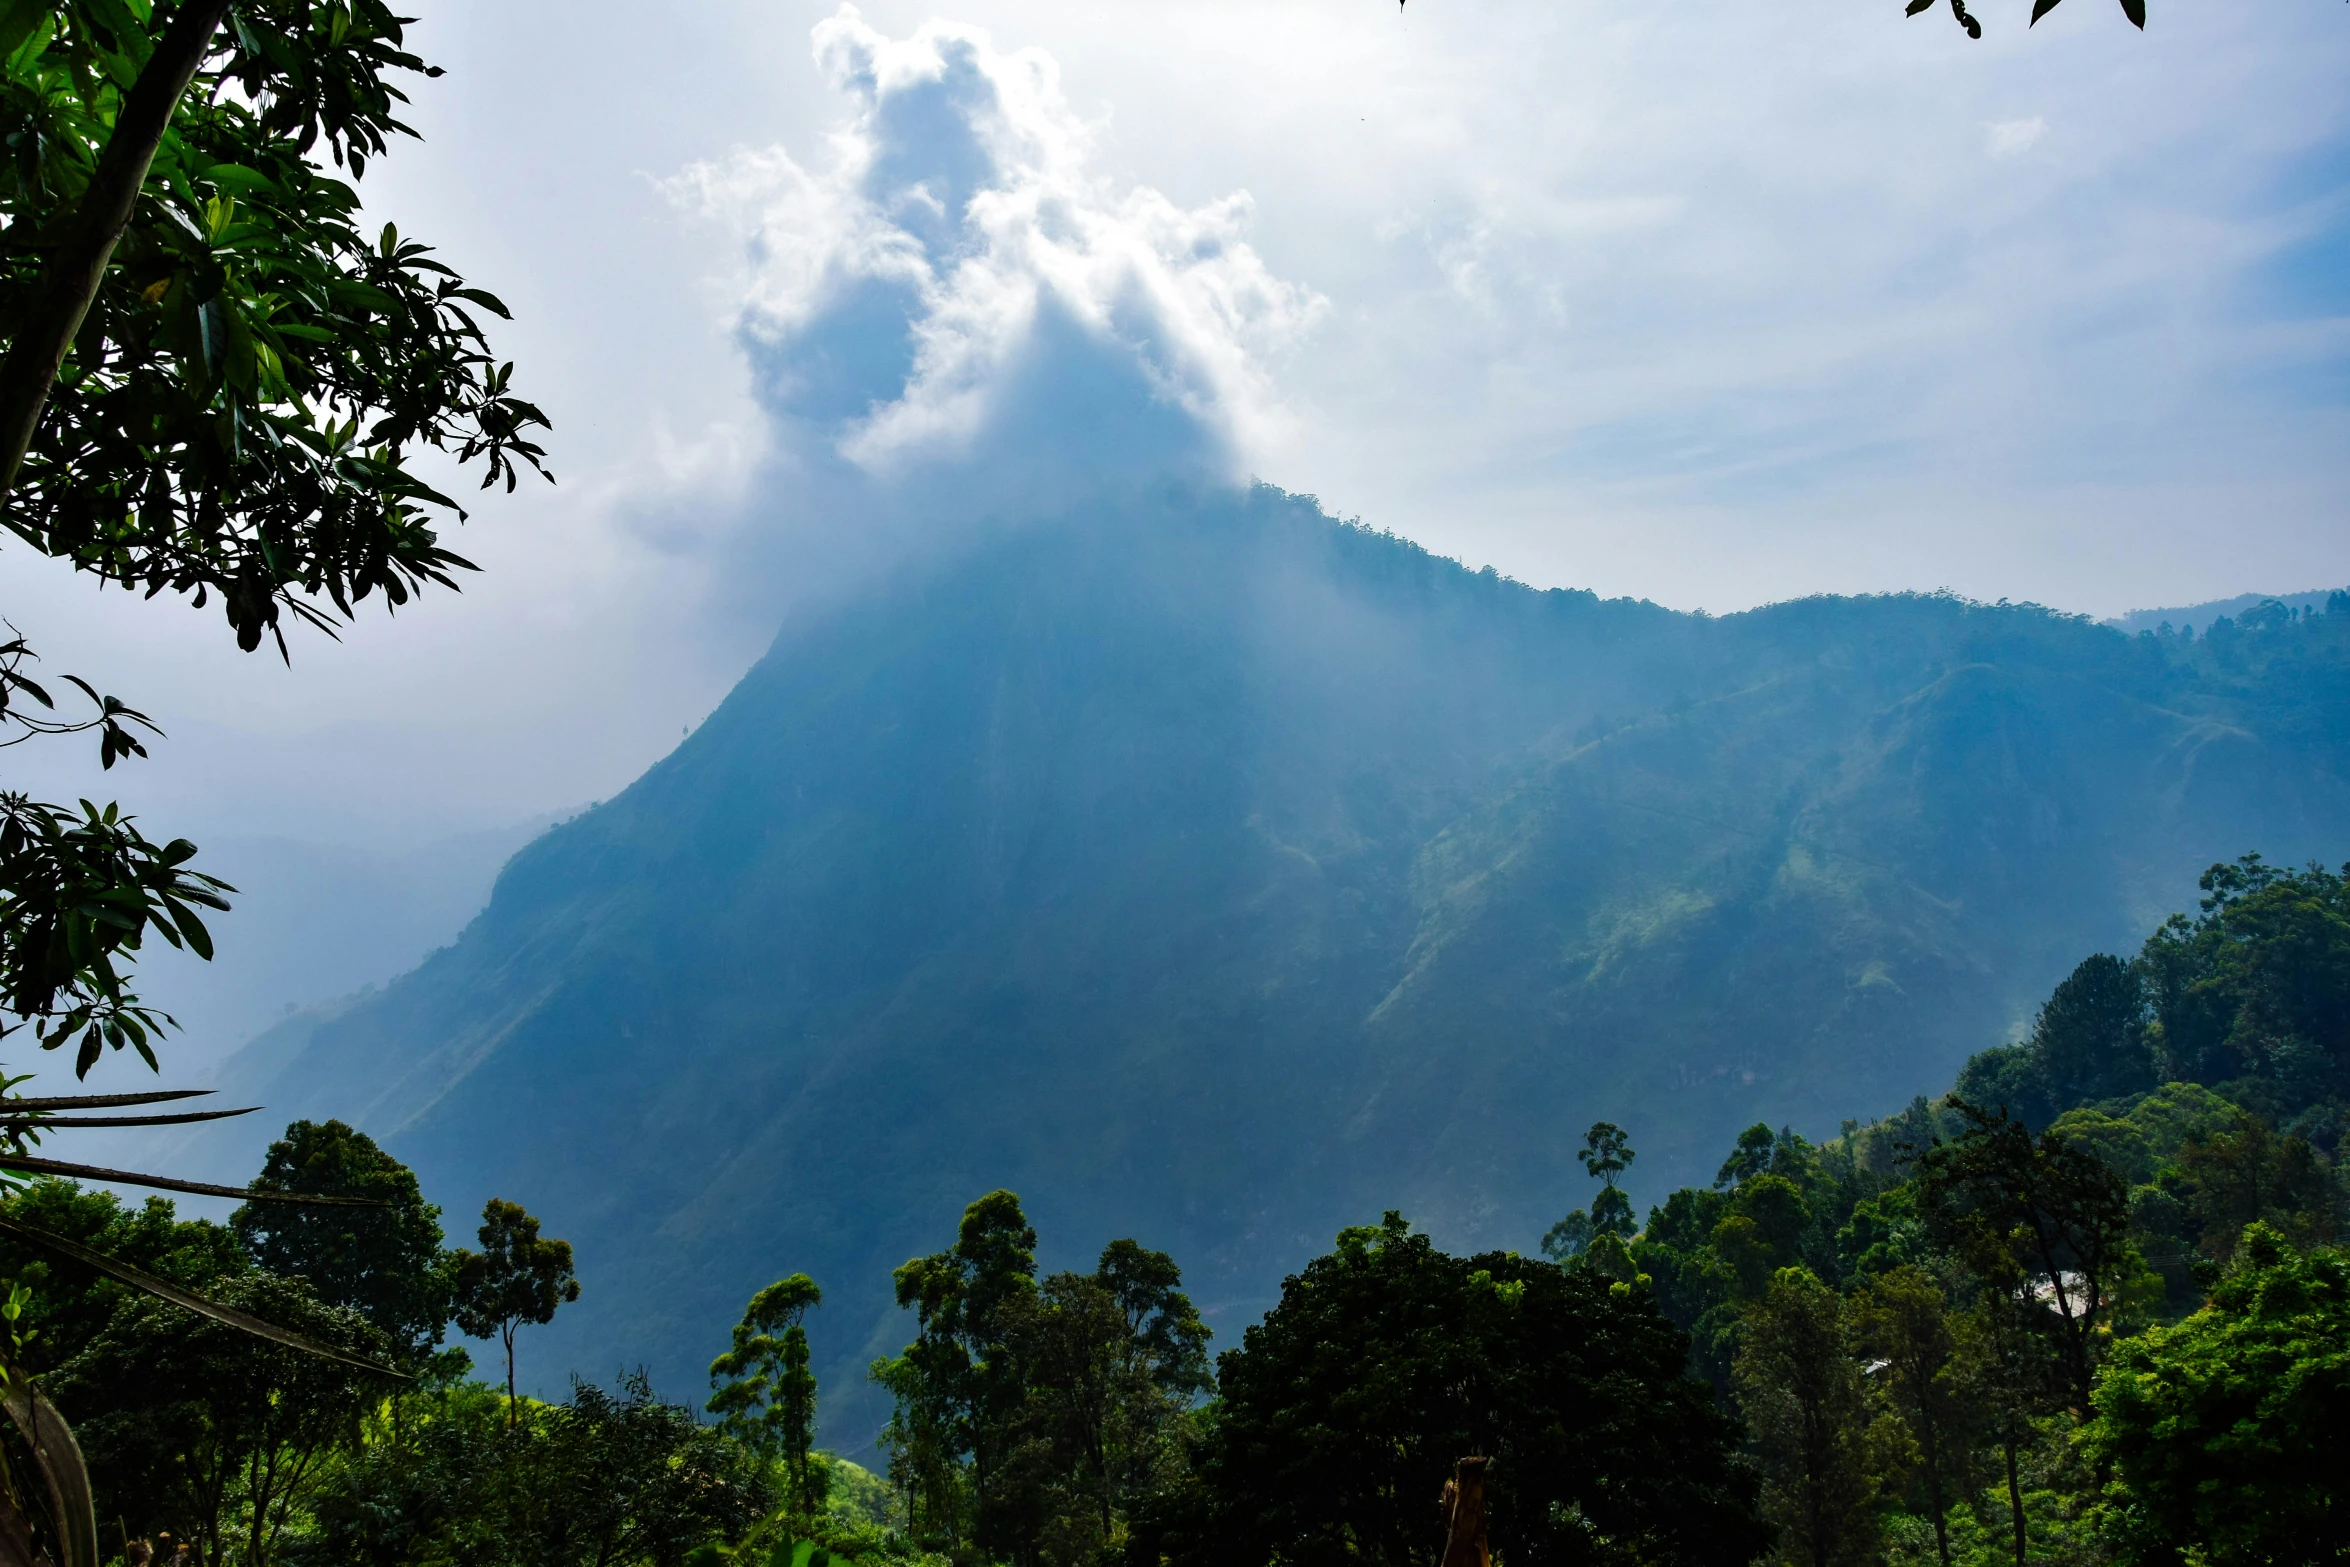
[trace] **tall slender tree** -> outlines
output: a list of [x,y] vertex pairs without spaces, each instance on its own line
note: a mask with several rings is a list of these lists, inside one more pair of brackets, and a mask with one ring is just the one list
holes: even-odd
[[1804,1567],[1857,1567],[1877,1561],[1877,1529],[1871,1507],[1875,1487],[1865,1453],[1866,1411],[1858,1365],[1850,1350],[1844,1307],[1836,1292],[1803,1267],[1789,1267],[1774,1276],[1762,1297],[1745,1310],[1734,1368],[1737,1390],[1762,1462],[1765,1517],[1781,1529],[1781,1560]]
[[992,1549],[1000,1539],[1018,1534],[1003,1464],[1015,1417],[1025,1400],[1025,1379],[1010,1335],[1015,1312],[1035,1295],[1035,1232],[1025,1219],[1017,1194],[999,1189],[968,1205],[953,1249],[910,1260],[894,1272],[899,1307],[917,1312],[918,1335],[899,1357],[875,1364],[872,1377],[897,1395],[898,1411],[885,1438],[892,1450],[892,1473],[908,1490],[912,1510],[928,1520],[938,1539]]
[[506,1357],[509,1424],[518,1419],[514,1363],[514,1334],[520,1325],[549,1323],[560,1305],[578,1300],[582,1289],[574,1273],[573,1250],[567,1241],[540,1237],[540,1221],[515,1203],[493,1198],[486,1203],[478,1236],[482,1251],[458,1250],[451,1259],[455,1318],[469,1337],[501,1339]]
[[1947,1516],[1950,1505],[1967,1493],[1974,1433],[1980,1421],[1979,1382],[1949,1318],[1944,1288],[1937,1279],[1916,1265],[1902,1265],[1866,1280],[1850,1304],[1855,1349],[1878,1366],[1881,1387],[1910,1435],[1916,1454],[1916,1475],[1934,1530],[1938,1560],[1945,1567],[1952,1563]]
[[787,1504],[802,1517],[812,1516],[824,1503],[825,1474],[812,1463],[818,1392],[803,1318],[822,1303],[821,1289],[809,1275],[797,1272],[758,1291],[735,1328],[730,1349],[712,1362],[709,1374],[715,1390],[705,1407],[766,1461],[782,1460],[787,1478]]

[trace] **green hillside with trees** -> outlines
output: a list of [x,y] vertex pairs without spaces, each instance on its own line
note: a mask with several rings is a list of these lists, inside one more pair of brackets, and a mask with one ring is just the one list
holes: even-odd
[[[1571,1563],[2261,1564],[2348,1561],[2350,885],[2321,861],[2350,837],[2350,593],[2129,635],[2044,609],[1937,594],[1800,600],[1721,618],[1514,584],[1261,488],[1140,491],[997,527],[791,623],[715,715],[638,783],[518,853],[476,923],[399,984],[264,1035],[228,1075],[294,1118],[267,1148],[197,1140],[248,1109],[154,1109],[204,1090],[0,1096],[0,1567],[834,1567],[1534,1567]],[[403,134],[404,84],[436,77],[381,0],[14,0],[0,7],[0,525],[60,571],[217,611],[247,653],[457,584],[450,471],[513,489],[546,455],[483,323],[507,310],[391,222],[360,229],[357,180]],[[85,1075],[111,1051],[158,1062],[175,1024],[135,984],[148,940],[206,956],[234,889],[112,805],[48,803],[0,789],[0,1031]],[[110,770],[160,731],[11,632],[0,646],[0,746],[85,735]],[[51,1159],[45,1137],[134,1128],[167,1174]],[[103,1185],[236,1200],[219,1221]]]
[[1595,1197],[1551,1226],[1541,1251],[1451,1255],[1392,1210],[1292,1273],[1261,1320],[1215,1335],[1169,1254],[1120,1238],[1085,1269],[1046,1270],[1020,1197],[1002,1189],[931,1217],[942,1246],[892,1270],[896,1344],[865,1371],[893,1410],[875,1451],[823,1451],[811,1345],[840,1331],[817,1280],[794,1271],[755,1293],[732,1334],[709,1322],[708,1416],[634,1371],[546,1404],[474,1379],[447,1329],[504,1344],[597,1288],[516,1203],[487,1202],[477,1251],[449,1248],[413,1174],[345,1125],[297,1123],[272,1150],[254,1190],[379,1194],[385,1206],[279,1219],[256,1201],[222,1226],[41,1179],[6,1199],[6,1216],[78,1239],[409,1374],[377,1377],[217,1326],[44,1254],[0,1245],[14,1346],[75,1423],[119,1541],[170,1535],[208,1562],[747,1564],[1369,1564],[1426,1567],[1446,1545],[1448,1482],[1477,1457],[1482,1538],[1499,1564],[2331,1562],[2349,1554],[2350,1262],[2336,1246],[2350,1198],[2338,1158],[2350,1106],[2350,880],[2247,858],[2210,867],[2198,912],[2166,920],[2130,959],[2091,955],[2047,997],[2026,1040],[1970,1059],[1954,1092],[1818,1143],[1759,1123],[1737,1137],[1712,1181],[1679,1189],[1636,1224],[1621,1180],[1641,1159],[1631,1131],[1600,1122],[1578,1141]]
[[[949,1206],[998,1187],[1020,1192],[1060,1268],[1129,1233],[1182,1256],[1205,1318],[1223,1331],[1254,1316],[1338,1227],[1396,1206],[1450,1250],[1530,1249],[1582,1181],[1574,1135],[1597,1119],[1638,1129],[1637,1198],[1711,1177],[1726,1144],[1757,1119],[1810,1134],[1947,1087],[1970,1054],[2017,1035],[2081,952],[2119,947],[2190,899],[2198,870],[2256,843],[2294,861],[2350,839],[2350,607],[2217,623],[2195,638],[2126,635],[2042,609],[1928,596],[1806,600],[1718,619],[1512,584],[1265,489],[1239,499],[1165,492],[1005,532],[793,624],[718,710],[633,787],[518,853],[477,922],[412,974],[333,1016],[290,1019],[220,1079],[238,1102],[369,1127],[438,1188],[530,1193],[604,1287],[548,1329],[537,1365],[613,1369],[641,1353],[664,1384],[700,1371],[695,1337],[768,1282],[755,1259],[780,1245],[854,1327],[817,1352],[830,1434],[864,1440],[888,1415],[860,1380],[897,1310],[883,1282]],[[158,1146],[188,1172],[235,1179],[261,1152],[214,1130]]]

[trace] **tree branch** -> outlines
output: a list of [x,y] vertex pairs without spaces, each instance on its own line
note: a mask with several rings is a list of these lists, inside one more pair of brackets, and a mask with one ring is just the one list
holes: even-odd
[[99,289],[114,250],[130,220],[153,159],[179,101],[198,70],[229,7],[230,0],[185,0],[122,102],[114,126],[61,245],[48,267],[33,309],[19,327],[0,371],[0,505],[8,499],[39,425],[49,391]]

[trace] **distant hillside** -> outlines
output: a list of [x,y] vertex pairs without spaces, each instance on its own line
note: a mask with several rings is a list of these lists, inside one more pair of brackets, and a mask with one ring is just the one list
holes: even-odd
[[347,1012],[304,1015],[233,1063],[225,1081],[288,1116],[344,1116],[415,1164],[456,1230],[489,1192],[520,1199],[578,1246],[586,1299],[524,1342],[531,1376],[556,1389],[566,1368],[609,1377],[624,1346],[659,1345],[656,1380],[687,1394],[753,1288],[796,1268],[818,1276],[828,1301],[813,1324],[836,1442],[855,1447],[879,1420],[861,1371],[909,1331],[888,1302],[888,1268],[945,1242],[965,1201],[997,1185],[1021,1192],[1057,1267],[1127,1233],[1175,1254],[1227,1343],[1338,1227],[1398,1206],[1452,1247],[1523,1246],[1584,1195],[1573,1136],[1602,1115],[1635,1130],[1637,1196],[1705,1179],[1737,1130],[1761,1118],[1818,1133],[1944,1087],[1969,1052],[2010,1036],[2073,963],[2189,903],[2201,868],[2254,846],[2279,859],[2350,854],[2350,613],[2193,644],[2129,637],[2078,618],[1937,596],[1809,600],[1719,619],[1511,584],[1263,490],[1234,500],[1161,500],[1007,535],[785,632],[711,719],[626,793],[524,848],[461,940]]
[[2350,591],[2335,589],[2271,595],[2253,593],[2181,607],[2135,610],[2102,623],[2132,634],[2155,630],[2166,622],[2176,630],[2192,629],[2205,630],[2219,617],[2237,618],[2267,602],[2276,602],[2288,609],[2306,614],[2325,614],[2332,598]]

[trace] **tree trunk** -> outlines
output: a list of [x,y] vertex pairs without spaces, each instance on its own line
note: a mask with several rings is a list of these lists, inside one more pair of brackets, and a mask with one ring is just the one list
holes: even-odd
[[121,103],[114,125],[83,195],[45,271],[31,311],[19,324],[0,372],[0,504],[7,500],[36,432],[51,387],[97,293],[114,250],[130,220],[154,156],[179,101],[203,59],[229,7],[229,0],[185,0]]
[[515,1429],[518,1424],[518,1409],[515,1384],[514,1337],[515,1323],[509,1321],[502,1325],[502,1335],[507,1365],[507,1386],[509,1398],[509,1429]]
[[1952,1567],[1947,1534],[1942,1474],[1938,1459],[1938,1434],[1930,1417],[1921,1420],[1925,1438],[1924,1444],[1929,1486],[1929,1498],[1932,1509],[1940,1567]]
[[1438,1567],[1490,1567],[1486,1527],[1486,1508],[1484,1482],[1487,1460],[1483,1457],[1465,1457],[1458,1462],[1455,1478],[1446,1485],[1443,1501],[1448,1539]]
[[2012,1417],[2003,1425],[2003,1441],[2007,1485],[2011,1509],[2016,1567],[2027,1567],[2026,1521],[2021,1501],[2016,1458],[2016,1435]]

